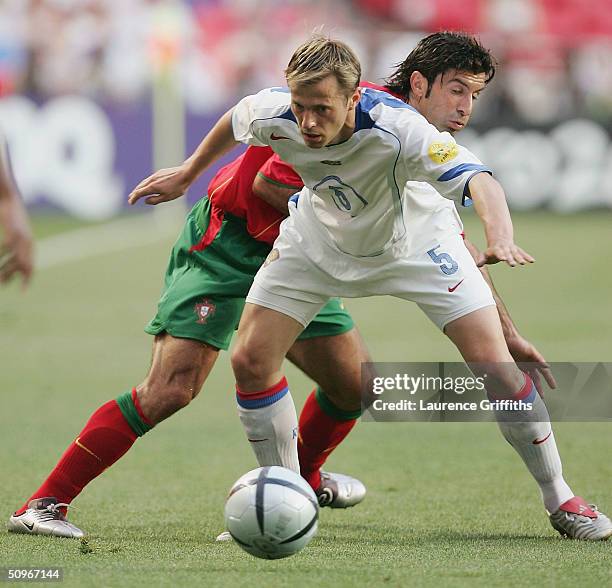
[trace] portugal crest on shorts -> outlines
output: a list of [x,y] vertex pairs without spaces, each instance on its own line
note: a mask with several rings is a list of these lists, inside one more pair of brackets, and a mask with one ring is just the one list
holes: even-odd
[[216,306],[206,299],[201,302],[196,304],[194,309],[197,317],[197,324],[205,324],[208,319],[216,310]]

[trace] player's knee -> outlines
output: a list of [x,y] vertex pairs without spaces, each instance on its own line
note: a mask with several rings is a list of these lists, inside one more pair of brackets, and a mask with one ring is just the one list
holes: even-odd
[[232,354],[231,359],[231,363],[237,382],[258,380],[265,376],[267,371],[267,366],[263,358],[256,348],[246,345],[237,345]]
[[506,397],[511,398],[521,391],[526,382],[524,373],[520,371],[516,365],[507,363],[492,364],[488,363],[485,368],[482,375],[486,378],[486,382],[485,386],[488,393],[498,397]]
[[331,401],[333,405],[342,410],[353,411],[360,409],[361,405],[361,385],[359,380],[354,382],[347,382],[345,386],[328,386],[324,388],[326,397]]
[[157,424],[188,405],[197,393],[189,383],[177,381],[173,382],[156,380],[146,381],[139,387],[138,392],[140,402],[144,415],[152,422]]
[[166,392],[167,403],[166,401],[167,406],[175,412],[185,407],[190,403],[194,396],[194,392],[191,388],[183,386],[174,386]]

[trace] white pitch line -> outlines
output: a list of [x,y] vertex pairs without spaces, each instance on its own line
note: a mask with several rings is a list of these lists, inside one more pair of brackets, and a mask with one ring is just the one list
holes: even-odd
[[38,270],[46,269],[60,265],[127,249],[156,243],[173,235],[177,235],[180,227],[176,222],[176,218],[161,218],[157,215],[145,213],[133,217],[123,218],[93,227],[84,227],[55,235],[42,239],[36,243],[36,266]]

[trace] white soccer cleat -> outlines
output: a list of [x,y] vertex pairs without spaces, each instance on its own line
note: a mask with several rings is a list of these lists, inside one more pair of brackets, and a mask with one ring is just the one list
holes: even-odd
[[233,541],[233,539],[229,531],[224,531],[217,536],[216,539],[217,542],[222,542]]
[[612,534],[612,521],[604,514],[599,511],[595,505],[591,504],[587,504],[583,498],[576,496],[561,505],[557,511],[549,516],[551,524],[562,536],[570,539],[589,540],[593,541],[602,540],[607,540]]
[[321,471],[321,484],[316,493],[320,507],[341,508],[347,508],[352,507],[362,502],[365,497],[367,491],[365,485],[359,480],[350,476]]
[[83,538],[84,532],[71,523],[67,521],[60,509],[63,507],[68,507],[71,505],[64,503],[59,503],[55,497],[45,497],[32,500],[29,502],[28,507],[22,514],[18,515],[13,514],[8,521],[7,528],[9,532],[20,533],[35,535],[46,535],[69,538]]

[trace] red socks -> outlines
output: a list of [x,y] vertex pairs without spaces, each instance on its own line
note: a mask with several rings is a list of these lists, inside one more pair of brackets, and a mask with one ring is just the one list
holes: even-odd
[[349,412],[340,410],[330,402],[320,389],[316,389],[308,397],[301,412],[299,420],[298,451],[301,473],[315,491],[319,488],[321,482],[320,475],[320,468],[334,449],[342,442],[354,426],[361,411]]
[[92,415],[82,431],[75,440],[67,449],[51,473],[41,486],[16,513],[20,514],[25,511],[30,499],[53,496],[63,503],[70,503],[90,481],[99,475],[128,451],[138,437],[126,420],[116,400],[111,400],[102,406]]
[[[67,449],[51,473],[41,486],[15,514],[23,513],[32,499],[53,496],[60,502],[69,504],[89,482],[98,476],[126,453],[138,437],[147,432],[154,425],[146,420],[138,404],[138,400],[133,390],[103,405],[92,415],[82,431]],[[321,390],[317,389],[308,398],[301,412],[299,423],[298,450],[302,475],[316,491],[320,485],[320,469],[330,453],[341,443],[354,426],[361,411],[348,412],[340,410],[331,403]]]

